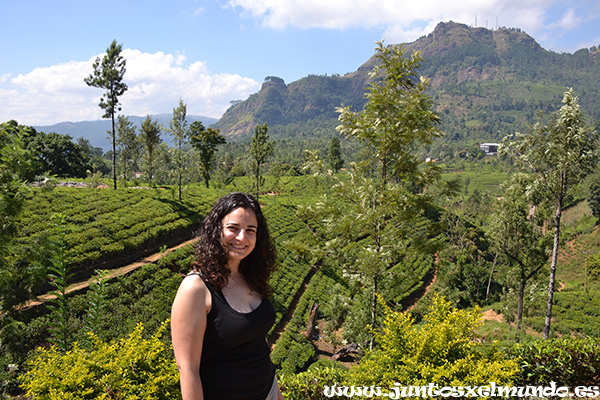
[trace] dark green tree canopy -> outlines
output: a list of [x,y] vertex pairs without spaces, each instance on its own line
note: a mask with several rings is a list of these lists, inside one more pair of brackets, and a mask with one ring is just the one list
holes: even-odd
[[215,153],[218,146],[225,143],[226,141],[224,136],[220,134],[219,130],[214,130],[211,128],[205,129],[201,121],[194,121],[190,127],[190,141],[193,147],[197,149],[200,155],[199,166],[207,188],[209,188],[209,182],[211,173],[214,168],[215,160]]
[[260,178],[260,165],[264,163],[274,152],[274,147],[273,143],[268,141],[269,137],[267,133],[268,129],[267,123],[266,122],[262,124],[258,124],[255,128],[255,132],[252,138],[250,149],[251,158],[254,164],[254,173],[256,181],[256,197],[258,198],[259,194]]
[[70,177],[85,178],[88,170],[92,171],[91,159],[87,149],[79,144],[73,142],[72,137],[68,135],[64,135],[53,132],[47,134],[40,132],[29,142],[27,147],[31,150],[37,161],[36,169],[35,170],[37,175],[46,174],[55,175],[59,177]]
[[328,158],[328,162],[330,167],[333,171],[337,171],[341,169],[343,165],[344,161],[343,161],[341,153],[340,140],[338,136],[333,136],[331,141],[327,158]]

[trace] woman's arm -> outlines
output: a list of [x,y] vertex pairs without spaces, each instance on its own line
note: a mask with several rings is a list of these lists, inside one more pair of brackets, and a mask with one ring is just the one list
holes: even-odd
[[208,289],[200,277],[192,275],[187,277],[182,281],[172,306],[171,317],[171,331],[173,347],[177,364],[180,374],[180,381],[183,400],[204,400],[199,370],[202,351],[203,339],[206,326],[207,314],[211,306],[211,296]]

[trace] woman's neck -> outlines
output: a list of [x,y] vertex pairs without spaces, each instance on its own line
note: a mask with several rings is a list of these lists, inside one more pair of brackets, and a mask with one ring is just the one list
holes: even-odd
[[238,261],[230,261],[229,263],[228,261],[227,268],[231,271],[230,275],[235,276],[239,276],[240,274],[239,270],[240,262]]

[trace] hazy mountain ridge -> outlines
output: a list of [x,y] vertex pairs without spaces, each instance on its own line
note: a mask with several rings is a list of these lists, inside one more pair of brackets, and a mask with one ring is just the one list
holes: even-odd
[[[105,152],[111,149],[111,144],[107,138],[108,133],[111,129],[111,119],[101,119],[103,120],[72,122],[63,122],[52,125],[44,126],[34,126],[35,130],[47,133],[54,132],[71,136],[75,140],[82,137],[90,141],[93,146],[102,148]],[[187,119],[190,124],[195,121],[200,121],[207,127],[218,121],[215,118],[192,115],[188,115]],[[170,120],[172,119],[172,114],[158,114],[149,116],[154,120],[157,120],[164,128],[168,128]],[[129,116],[130,120],[139,130],[142,122],[147,116]],[[165,133],[163,131],[163,141],[165,137]]]
[[[600,119],[600,52],[597,47],[579,50],[573,54],[557,53],[543,49],[532,37],[518,29],[497,29],[475,28],[453,22],[439,23],[432,33],[404,46],[408,54],[418,50],[425,59],[419,73],[431,80],[430,94],[443,121],[442,127],[448,139],[479,139],[496,140],[509,133],[526,128],[533,121],[538,110],[550,112],[560,107],[563,94],[567,87],[573,87],[579,96],[582,107],[591,117],[591,122]],[[215,125],[228,137],[242,137],[250,134],[257,123],[269,123],[269,134],[273,137],[321,137],[334,135],[338,117],[335,108],[343,104],[360,110],[364,104],[364,94],[370,72],[377,59],[373,56],[355,72],[341,76],[321,76],[311,75],[286,85],[279,77],[267,77],[259,92],[230,107]]]

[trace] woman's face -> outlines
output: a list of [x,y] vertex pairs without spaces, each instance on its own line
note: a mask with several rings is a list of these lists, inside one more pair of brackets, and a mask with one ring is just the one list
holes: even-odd
[[237,208],[225,216],[222,221],[222,241],[227,253],[228,261],[240,261],[252,252],[256,244],[258,225],[257,218],[254,211],[250,209],[241,208]]

